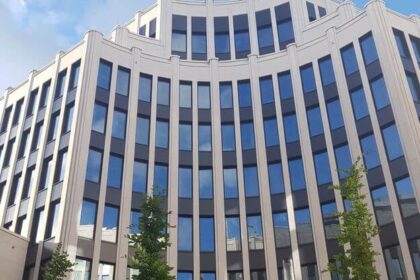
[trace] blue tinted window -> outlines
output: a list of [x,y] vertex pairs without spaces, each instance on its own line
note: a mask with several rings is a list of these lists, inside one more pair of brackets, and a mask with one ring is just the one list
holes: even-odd
[[326,13],[327,13],[325,8],[324,7],[318,6],[318,9],[320,17],[322,17],[326,15]]
[[261,216],[248,216],[247,219],[248,240],[248,242],[250,251],[251,250],[255,250],[262,249],[264,248],[263,237],[263,232],[262,225]]
[[108,90],[110,89],[110,85],[112,69],[112,64],[103,60],[101,60],[99,64],[99,68],[97,82],[97,86],[106,90]]
[[164,121],[157,121],[156,124],[156,147],[161,148],[168,148],[169,142],[169,126],[168,122]]
[[339,220],[337,216],[337,209],[335,201],[330,203],[324,204],[321,207],[322,213],[325,232],[326,238],[329,239],[335,239],[339,236],[340,232],[339,225]]
[[341,54],[343,62],[345,73],[348,76],[353,73],[359,70],[358,67],[356,56],[353,45],[352,44],[342,49],[341,50]]
[[330,166],[327,151],[318,154],[315,154],[314,157],[315,168],[318,185],[330,184],[332,181],[330,169]]
[[400,56],[404,58],[410,58],[410,56],[406,40],[405,39],[404,33],[398,30],[395,30],[394,28],[394,35],[398,49]]
[[251,89],[249,80],[245,80],[247,81],[239,81],[238,84],[238,91],[239,105],[241,108],[246,107],[251,107],[252,105],[251,93]]
[[80,220],[78,231],[78,236],[80,236],[88,238],[93,238],[95,233],[96,207],[97,207],[96,203],[85,200],[83,200],[82,205]]
[[308,123],[311,137],[323,134],[323,127],[320,109],[319,107],[315,107],[313,108],[308,110],[307,113]]
[[116,93],[124,96],[128,96],[130,85],[130,70],[120,67],[118,67],[117,77],[116,92]]
[[418,63],[420,63],[420,39],[412,36],[410,36],[412,44],[413,50],[414,52]]
[[170,104],[170,85],[171,87],[170,80],[168,79],[162,78],[158,78],[157,91],[157,104],[162,105],[169,106]]
[[106,122],[107,112],[107,108],[106,106],[101,104],[95,103],[93,116],[92,125],[92,130],[103,134],[105,133]]
[[90,149],[89,151],[86,175],[86,180],[91,181],[97,183],[99,183],[102,163],[102,152]]
[[237,176],[237,172],[236,168],[225,168],[224,170],[223,168],[223,173],[224,193],[225,199],[233,198],[237,198],[238,197]]
[[260,78],[260,90],[261,100],[262,104],[266,104],[274,102],[274,96],[273,89],[273,85],[271,76],[266,77]]
[[213,197],[213,177],[212,169],[201,169],[199,172],[199,191],[200,199],[212,199]]
[[301,158],[297,158],[299,159],[289,160],[289,169],[291,182],[291,186],[293,191],[304,189],[306,188],[305,176],[304,171],[302,160]]
[[399,136],[398,131],[395,125],[395,124],[392,125],[387,127],[383,129],[382,130],[383,139],[384,141],[387,154],[389,160],[393,160],[400,157],[404,155]]
[[102,239],[103,241],[114,242],[114,244],[117,240],[118,227],[119,213],[119,209],[115,207],[108,206],[106,205],[104,209],[103,223],[102,228]]
[[352,166],[352,162],[350,152],[348,145],[344,145],[334,149],[339,177],[340,179],[344,179],[348,176],[348,172]]
[[273,163],[268,165],[269,182],[271,195],[272,194],[276,194],[283,193],[284,191],[284,184],[283,177],[282,164],[280,163]]
[[245,123],[241,123],[241,137],[242,149],[245,150],[254,149],[255,147],[254,129],[253,124],[252,122],[249,122]]
[[289,143],[291,143],[299,140],[299,134],[297,122],[296,114],[292,114],[283,117],[284,126],[286,142]]
[[335,79],[334,70],[331,58],[330,56],[327,57],[319,61],[319,67],[321,75],[321,78],[323,86],[326,86],[330,84],[335,83]]
[[360,88],[350,93],[351,99],[354,115],[356,120],[359,120],[369,115],[369,113],[365,97],[365,94],[363,88]]
[[193,280],[193,273],[191,272],[178,272],[177,277],[178,280]]
[[406,177],[397,181],[395,181],[395,186],[402,215],[404,218],[415,215],[418,213],[418,209],[416,199],[413,190],[410,178]]
[[311,22],[316,20],[316,15],[315,6],[314,4],[310,2],[306,2],[307,9],[309,21]]
[[190,168],[184,168],[180,167],[179,169],[178,186],[179,197],[182,198],[192,198],[192,169]]
[[409,86],[410,91],[414,101],[419,102],[420,102],[420,85],[416,75],[408,72],[406,72],[407,81]]
[[314,74],[312,64],[310,64],[300,68],[301,77],[303,89],[304,94],[305,93],[309,93],[316,90],[316,86]]
[[250,48],[250,43],[249,34],[248,30],[244,31],[235,32],[235,47],[236,53],[244,52],[248,52],[249,54]]
[[220,103],[221,109],[228,109],[233,108],[232,86],[233,85],[229,82],[226,82],[224,83],[220,83],[219,89],[220,93]]
[[235,151],[235,132],[234,125],[232,124],[223,124],[222,127],[222,145],[223,151]]
[[139,224],[139,220],[142,216],[142,214],[140,212],[132,210],[131,212],[130,219],[130,234],[139,234],[140,232],[139,227],[138,229]]
[[173,31],[172,34],[172,53],[177,52],[183,53],[187,52],[187,35],[185,32],[177,31]]
[[291,76],[289,71],[281,73],[278,74],[278,83],[280,94],[281,100],[285,100],[291,98],[293,98],[293,89]]
[[247,197],[255,197],[259,196],[258,175],[257,167],[255,166],[251,166],[247,167],[244,167],[243,171],[244,175],[244,179],[245,195]]
[[147,173],[148,167],[147,163],[144,162],[134,161],[133,174],[132,192],[137,192],[144,193],[146,192],[147,180]]
[[372,134],[365,137],[360,140],[363,154],[364,161],[366,166],[366,169],[369,170],[376,167],[380,165],[380,160],[376,144],[375,138],[373,134]]
[[211,104],[210,97],[210,84],[208,83],[198,83],[198,88],[197,92],[198,96],[198,108],[201,109],[210,109],[210,102]]
[[165,196],[167,195],[168,183],[168,167],[165,165],[160,165],[156,164],[154,170],[153,192],[156,195],[160,195]]
[[179,126],[179,149],[182,150],[191,151],[192,147],[192,128],[191,124],[189,124],[181,123]]
[[372,34],[369,34],[360,40],[360,44],[362,52],[365,65],[367,65],[377,60],[379,58],[378,57],[374,40]]
[[277,213],[273,214],[273,222],[275,238],[276,246],[278,248],[285,247],[289,247],[290,245],[290,234],[289,230],[288,217],[286,212],[282,212],[284,213]]
[[121,188],[122,179],[123,167],[123,158],[119,156],[115,155],[110,155],[109,161],[108,174],[107,185],[110,187],[117,188]]
[[137,117],[136,130],[136,143],[139,144],[148,145],[149,141],[149,119],[144,117]]
[[198,132],[199,147],[199,151],[211,151],[212,147],[211,130],[211,125],[199,125]]
[[216,276],[215,273],[205,272],[206,273],[202,273],[204,272],[200,273],[200,280],[216,280]]
[[228,252],[231,251],[240,251],[241,249],[241,236],[240,221],[239,217],[226,217],[226,249]]
[[276,119],[267,119],[269,120],[264,120],[264,126],[265,142],[267,147],[276,146],[280,145],[279,144],[279,140],[278,133],[277,123]]
[[207,42],[206,33],[194,32],[193,31],[191,40],[192,48],[192,53],[201,54],[206,54],[207,52]]
[[225,32],[220,33],[216,32],[215,35],[215,47],[216,55],[219,54],[223,54],[230,53],[230,46],[229,33],[225,33]]
[[386,186],[382,186],[384,187],[381,187],[371,191],[371,193],[372,199],[378,225],[381,226],[393,222],[393,218],[392,214],[391,205],[389,199],[388,192]]
[[293,42],[294,40],[294,33],[293,24],[291,19],[286,19],[288,20],[282,21],[277,23],[277,29],[279,42],[280,44],[288,42]]
[[296,232],[297,230],[298,244],[301,245],[311,243],[313,243],[313,237],[311,220],[310,213],[308,208],[304,208],[306,209],[295,210]]
[[192,100],[191,102],[192,94],[192,87],[191,83],[187,82],[182,82],[181,80],[179,89],[180,93],[180,101],[179,99],[180,107],[183,108],[191,108]]
[[379,110],[389,105],[390,103],[388,95],[387,87],[386,86],[383,77],[379,77],[381,78],[375,79],[376,80],[370,82],[370,85],[375,104],[376,109]]
[[334,99],[336,100],[331,101],[326,104],[327,106],[327,110],[330,128],[332,130],[339,128],[344,126],[344,122],[342,114],[342,112],[339,99]]
[[151,101],[152,85],[152,76],[145,74],[140,74],[139,83],[138,95],[138,99],[142,101],[149,102]]
[[113,116],[113,120],[112,137],[123,140],[125,138],[126,124],[126,119],[127,117],[126,112],[115,110]]
[[214,244],[214,220],[213,218],[205,217],[200,217],[199,224],[200,222],[199,228],[200,226],[200,251],[203,252],[214,252],[215,247]]
[[59,97],[63,96],[65,88],[66,78],[67,74],[67,70],[68,69],[64,70],[59,73],[57,82],[55,94],[55,98],[59,98]]
[[263,26],[258,28],[258,39],[260,51],[261,53],[261,49],[266,48],[272,47],[274,44],[273,34],[271,25],[266,25],[268,26]]
[[[178,220],[178,251],[192,251],[193,234],[192,233],[192,217],[179,217]],[[183,278],[186,279],[188,278]]]

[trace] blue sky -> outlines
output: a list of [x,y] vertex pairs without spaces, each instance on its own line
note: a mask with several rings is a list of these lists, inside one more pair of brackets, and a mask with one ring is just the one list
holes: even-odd
[[[137,10],[142,10],[153,4],[156,0],[31,0],[0,0],[0,93],[9,86],[16,86],[25,80],[32,69],[39,69],[53,60],[56,53],[60,50],[65,50],[80,41],[87,30],[94,29],[107,35],[117,25],[125,22],[132,18]],[[405,14],[420,14],[420,0],[386,0],[386,6]],[[357,6],[362,7],[368,0],[353,0]]]

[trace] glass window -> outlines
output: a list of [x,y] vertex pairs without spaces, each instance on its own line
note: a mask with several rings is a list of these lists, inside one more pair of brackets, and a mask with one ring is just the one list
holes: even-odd
[[200,217],[199,221],[200,239],[200,252],[214,252],[215,248],[214,241],[214,219],[211,217]]
[[18,158],[21,158],[25,156],[27,151],[29,147],[29,141],[30,129],[28,129],[23,132],[21,141],[19,149]]
[[355,72],[359,70],[356,57],[355,51],[352,43],[349,45],[341,49],[341,54],[345,72],[346,76],[348,76]]
[[228,280],[243,280],[243,273],[241,272],[228,272]]
[[211,129],[211,125],[204,125],[200,124],[198,128],[199,149],[199,151],[211,151],[212,149],[212,141],[211,136],[212,134]]
[[285,133],[286,143],[290,143],[295,142],[299,140],[299,134],[297,121],[296,114],[291,114],[289,115],[283,116],[283,120]]
[[117,240],[118,226],[119,214],[119,210],[118,208],[107,205],[105,205],[104,214],[103,224],[102,229],[102,240],[115,243]]
[[313,237],[311,220],[310,213],[308,208],[303,208],[305,209],[295,210],[296,232],[297,230],[298,244],[301,245],[307,244],[309,243],[313,243]]
[[418,81],[416,75],[408,72],[406,72],[407,81],[409,86],[410,91],[414,101],[419,102],[420,102],[420,86]]
[[114,265],[102,263],[99,263],[98,272],[98,280],[113,280],[114,278]]
[[410,58],[407,42],[406,42],[404,33],[398,30],[394,29],[393,28],[394,35],[399,53],[401,57],[406,58]]
[[302,279],[305,280],[318,280],[319,278],[318,279],[317,265],[315,264],[307,264],[309,265],[305,265],[301,266]]
[[22,187],[22,174],[21,174],[14,176],[14,177],[11,190],[9,196],[9,201],[7,206],[11,206],[12,205],[17,204],[17,203],[19,199],[18,193],[19,194]]
[[30,238],[31,242],[39,243],[39,242],[43,240],[41,234],[42,226],[40,225],[43,225],[44,217],[45,213],[44,208],[39,208],[35,210],[34,215]]
[[154,169],[154,173],[153,190],[154,195],[158,195],[165,196],[167,195],[168,183],[168,166],[164,165],[160,165],[156,164]]
[[179,216],[178,221],[178,251],[192,251],[193,245],[192,246],[193,240],[193,235],[192,228],[193,224],[192,217]]
[[412,44],[413,50],[414,52],[418,63],[420,63],[420,39],[413,36],[410,36]]
[[311,137],[323,134],[323,124],[320,109],[318,106],[307,110],[308,125],[309,127],[310,135]]
[[226,217],[226,249],[228,252],[235,251],[241,251],[241,234],[240,221],[239,217]]
[[177,31],[173,31],[172,34],[172,53],[177,52],[186,53],[187,51],[187,35],[185,32]]
[[307,64],[309,65],[302,66],[300,69],[301,78],[302,82],[303,90],[304,93],[309,93],[315,91],[316,91],[316,86],[314,74],[312,64]]
[[393,160],[400,157],[404,155],[399,137],[398,131],[395,124],[392,125],[382,129],[382,133],[388,158],[389,160]]
[[52,141],[56,139],[59,122],[60,114],[60,112],[56,112],[58,113],[54,113],[51,118],[51,122],[49,127],[48,136],[48,141]]
[[110,89],[111,78],[112,70],[112,65],[111,63],[101,59],[99,64],[99,68],[97,82],[97,86],[103,89],[108,90]]
[[199,81],[198,86],[198,108],[201,109],[210,109],[210,102],[211,104],[210,97],[210,84],[208,83],[200,83]]
[[202,32],[193,32],[192,35],[192,53],[197,54],[206,54],[207,52],[207,42],[206,33]]
[[156,123],[156,147],[161,148],[167,149],[169,145],[169,123],[166,121],[159,121],[159,119]]
[[144,162],[136,161],[134,161],[133,174],[132,191],[134,192],[145,193],[147,188],[147,180],[148,164]]
[[251,280],[264,280],[268,279],[266,277],[266,271],[262,270],[251,270]]
[[318,6],[319,16],[322,17],[326,15],[326,13],[327,13],[325,8],[320,6]]
[[41,122],[37,124],[36,125],[33,138],[31,147],[31,151],[37,150],[39,148],[40,144],[41,137],[43,126],[43,122]]
[[232,86],[231,82],[223,82],[219,84],[220,98],[220,105],[221,109],[229,109],[233,108]]
[[115,138],[123,140],[125,139],[126,124],[127,116],[126,112],[115,110],[113,116],[113,120],[112,137]]
[[339,236],[340,232],[339,223],[339,219],[337,215],[337,210],[336,203],[334,202],[333,202],[321,205],[323,220],[326,238],[329,239],[335,239]]
[[63,150],[65,151],[60,151],[58,156],[56,168],[55,172],[55,176],[54,183],[60,182],[64,180],[65,170],[66,172],[67,154],[67,150]]
[[107,108],[105,104],[97,103],[95,103],[94,108],[92,124],[92,130],[99,133],[104,134],[105,132],[106,124],[107,112]]
[[307,9],[309,21],[311,22],[316,20],[317,19],[316,15],[315,6],[313,3],[307,2],[306,3]]
[[269,182],[271,194],[275,194],[284,193],[284,182],[283,177],[282,164],[280,163],[272,163],[268,165]]
[[239,81],[238,84],[238,91],[239,105],[241,108],[250,107],[252,106],[251,89],[250,82],[249,80],[245,80],[243,81]]
[[141,73],[140,76],[139,80],[138,99],[142,101],[149,102],[151,101],[152,87],[152,76],[150,75]]
[[386,263],[389,279],[392,280],[407,279],[404,262],[401,250],[399,245],[398,245],[384,249],[384,255]]
[[9,124],[10,118],[11,113],[13,108],[11,107],[13,106],[9,106],[5,111],[3,117],[1,128],[1,133],[5,132],[7,129]]
[[91,262],[88,260],[83,259],[76,257],[76,260],[74,268],[74,275],[75,279],[80,280],[89,280],[90,278]]
[[[277,22],[277,28],[278,38],[279,42],[281,45],[288,42],[294,42],[294,34],[293,23],[291,19],[291,18],[287,19],[279,22]],[[285,47],[281,46],[280,46],[282,50]]]
[[36,183],[35,178],[35,168],[33,167],[27,171],[24,184],[22,193],[21,200],[23,200],[29,196],[31,194],[34,187]]
[[179,169],[178,186],[179,198],[192,198],[192,169],[189,167],[180,167]]
[[183,108],[191,108],[192,100],[191,102],[192,94],[192,86],[190,82],[182,82],[181,80],[179,89],[180,93],[180,107]]
[[15,143],[15,139],[12,139],[11,141],[10,139],[7,145],[7,149],[6,152],[4,156],[3,163],[3,167],[9,166],[11,158],[11,156],[14,150]]
[[23,106],[23,99],[20,99],[16,104],[14,113],[12,121],[12,126],[14,126],[18,124],[20,118],[22,106]]
[[138,234],[140,233],[139,226],[139,220],[142,216],[142,214],[141,212],[132,210],[131,212],[130,219],[130,234]]
[[291,182],[291,186],[293,191],[301,190],[306,188],[306,185],[304,172],[303,163],[301,158],[298,158],[293,160],[289,160],[289,169]]
[[77,87],[78,82],[79,78],[80,66],[81,62],[79,61],[72,65],[70,78],[69,89],[70,90],[71,90]]
[[107,182],[107,186],[120,189],[122,184],[123,164],[123,158],[120,156],[116,156],[118,155],[111,154],[109,159],[108,176]]
[[52,238],[50,237],[55,237],[57,233],[58,219],[59,215],[60,203],[59,201],[57,202],[51,202],[49,209],[49,211],[46,229],[45,235],[45,239]]
[[177,275],[177,279],[180,280],[193,280],[193,273],[191,272],[178,272]]
[[339,99],[334,99],[336,100],[330,101],[326,104],[327,108],[328,118],[331,131],[332,130],[339,128],[344,126],[344,122],[342,114],[342,112]]
[[344,179],[348,176],[348,172],[351,168],[352,164],[352,161],[349,148],[347,144],[342,146],[341,146],[334,149],[339,177],[340,179]]
[[246,123],[241,123],[241,137],[242,149],[245,150],[255,149],[254,129],[253,123],[251,122],[244,122]]
[[30,95],[30,98],[28,103],[28,107],[26,115],[27,117],[32,115],[34,112],[36,99],[38,94],[38,88],[34,90],[33,90]]
[[247,197],[258,197],[259,195],[259,184],[257,167],[255,166],[249,166],[243,168],[244,179],[245,195]]
[[274,231],[276,246],[278,248],[286,247],[290,247],[290,234],[289,230],[288,217],[286,212],[281,212],[283,213],[274,213],[273,216],[273,221]]
[[268,77],[263,77],[259,79],[260,90],[261,100],[262,104],[274,103],[274,96],[272,78],[271,76],[266,76]]
[[55,99],[59,98],[59,97],[63,96],[65,88],[66,79],[67,73],[67,69],[66,69],[62,71],[58,74],[58,79],[57,81],[55,95]]
[[86,175],[86,180],[91,181],[97,183],[99,183],[102,164],[102,152],[96,150],[90,149],[88,155],[88,159]]
[[222,124],[222,143],[223,151],[235,151],[235,131],[234,124]]
[[394,182],[402,215],[404,218],[418,214],[418,209],[416,199],[413,190],[410,178],[406,177],[407,178],[400,179]]
[[416,277],[419,278],[420,276],[420,239],[417,239],[409,241],[409,247],[411,254],[415,270]]
[[322,84],[324,87],[333,83],[335,83],[335,77],[334,70],[331,58],[332,57],[328,56],[319,61],[319,67],[321,76]]
[[366,136],[360,140],[361,144],[362,151],[365,164],[367,170],[369,170],[378,166],[380,166],[380,160],[376,144],[375,138],[373,134]]
[[39,189],[39,191],[47,188],[49,184],[51,176],[52,176],[53,165],[53,161],[51,156],[50,158],[44,159],[41,176],[38,191]]
[[261,216],[257,215],[258,216],[248,216],[247,219],[248,240],[248,242],[250,251],[251,250],[255,250],[262,249],[264,248],[262,227]]
[[170,85],[170,80],[165,78],[160,78],[159,76],[158,80],[157,89],[157,104],[162,105],[169,106],[170,104],[170,89],[171,83]]
[[225,168],[223,169],[223,173],[224,193],[225,199],[236,198],[238,198],[237,174],[237,172],[236,168]]
[[291,98],[293,98],[293,88],[291,76],[289,71],[285,72],[283,72],[278,74],[278,85],[280,93],[281,100],[285,100]]
[[359,120],[369,115],[369,113],[365,97],[365,93],[362,87],[351,92],[350,93],[353,110],[354,115],[356,120]]
[[211,272],[201,272],[200,275],[200,280],[216,280],[216,274]]
[[136,130],[136,142],[137,144],[148,145],[149,143],[149,129],[150,121],[148,118],[140,116],[137,117]]
[[381,226],[388,224],[393,222],[393,217],[390,203],[388,193],[386,186],[382,186],[371,191],[371,193],[372,199],[378,225]]
[[212,199],[213,197],[213,178],[212,169],[200,169],[199,172],[199,191],[200,199]]
[[374,79],[376,80],[370,82],[370,85],[376,109],[379,110],[389,105],[390,103],[387,90],[383,77],[381,76],[380,78]]
[[192,125],[188,123],[180,123],[179,128],[179,149],[182,150],[187,151],[191,151],[192,149]]
[[250,52],[250,44],[249,31],[247,30],[239,31],[235,31],[234,37],[235,41],[236,58],[242,58],[246,57],[245,55],[249,54]]
[[264,131],[266,147],[278,146],[279,144],[279,138],[278,133],[277,122],[275,118],[271,119],[264,120]]
[[62,131],[63,134],[70,132],[72,124],[73,118],[74,107],[74,103],[70,103],[72,104],[67,105],[65,109],[63,124]]
[[216,57],[217,55],[218,54],[223,54],[230,53],[230,44],[229,33],[227,32],[215,32],[215,39],[214,37],[215,43],[215,47]]
[[118,67],[117,77],[116,92],[116,93],[124,96],[128,96],[129,92],[130,84],[130,70],[122,67]]
[[318,184],[318,186],[324,185],[332,183],[331,173],[330,170],[330,166],[327,151],[326,151],[314,155],[314,159],[316,175]]
[[78,229],[78,236],[92,239],[94,238],[95,230],[96,210],[97,206],[95,202],[90,201],[86,200],[83,200],[82,205],[81,212],[80,221]]
[[51,81],[49,81],[43,84],[43,85],[41,94],[39,103],[39,107],[40,109],[46,106],[49,93],[51,86]]
[[267,52],[263,51],[262,50],[262,49],[267,48],[272,48],[274,45],[273,33],[271,25],[266,25],[264,26],[260,26],[257,31],[258,33],[258,42],[259,44],[260,54],[263,54]]
[[375,44],[373,37],[371,33],[367,35],[360,39],[360,44],[364,61],[365,65],[367,65],[377,60],[379,58],[378,57]]

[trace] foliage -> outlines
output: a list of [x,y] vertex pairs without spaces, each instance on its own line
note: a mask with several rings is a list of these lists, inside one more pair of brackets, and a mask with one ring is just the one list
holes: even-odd
[[148,196],[143,205],[141,211],[141,215],[138,223],[138,227],[140,234],[133,234],[129,236],[130,244],[134,246],[135,252],[131,260],[131,267],[139,270],[139,275],[133,275],[133,280],[171,280],[176,278],[170,275],[171,268],[162,257],[161,252],[170,246],[169,239],[169,235],[167,232],[167,228],[171,226],[167,224],[167,218],[170,213],[167,212],[161,208],[163,199],[159,196]]
[[68,273],[72,271],[73,263],[69,261],[67,252],[62,251],[62,245],[63,244],[59,243],[56,248],[51,257],[51,258],[46,265],[43,270],[42,279],[45,280],[61,280],[66,278]]
[[340,233],[337,240],[340,246],[344,247],[345,243],[350,247],[342,254],[334,257],[335,262],[328,265],[328,270],[344,278],[363,280],[373,280],[380,279],[380,275],[377,272],[374,265],[375,257],[378,253],[374,251],[371,239],[379,233],[378,228],[374,222],[373,216],[368,209],[366,201],[366,197],[361,190],[363,186],[361,180],[365,171],[359,164],[360,158],[348,172],[348,177],[341,185],[333,187],[341,192],[342,197],[350,202],[351,207],[344,212],[337,213],[341,221],[340,226]]

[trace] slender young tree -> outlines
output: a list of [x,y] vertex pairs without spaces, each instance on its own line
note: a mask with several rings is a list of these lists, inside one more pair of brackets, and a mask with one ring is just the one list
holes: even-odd
[[141,211],[142,214],[138,222],[138,227],[140,234],[135,234],[129,235],[130,244],[133,245],[135,250],[134,255],[131,260],[131,267],[139,270],[139,274],[131,276],[133,280],[171,280],[176,278],[170,275],[171,268],[163,258],[161,252],[170,246],[167,228],[171,226],[167,222],[167,218],[170,213],[162,209],[162,198],[156,195],[154,196],[148,196],[143,205]]
[[72,271],[73,263],[69,261],[67,252],[62,251],[62,245],[63,244],[59,243],[56,248],[51,257],[51,258],[46,265],[43,270],[42,279],[45,280],[61,280],[66,278],[68,273]]
[[375,256],[379,254],[373,248],[371,239],[377,235],[379,231],[369,210],[366,201],[366,197],[361,190],[363,186],[361,180],[365,171],[360,163],[360,159],[347,171],[348,175],[346,180],[338,186],[333,187],[340,191],[343,198],[350,202],[350,207],[344,212],[339,212],[338,215],[341,221],[340,226],[340,233],[338,237],[338,242],[340,246],[349,245],[349,249],[345,250],[343,254],[334,257],[335,262],[328,265],[328,270],[337,274],[345,279],[370,280],[379,280],[380,276],[376,270],[375,265]]

